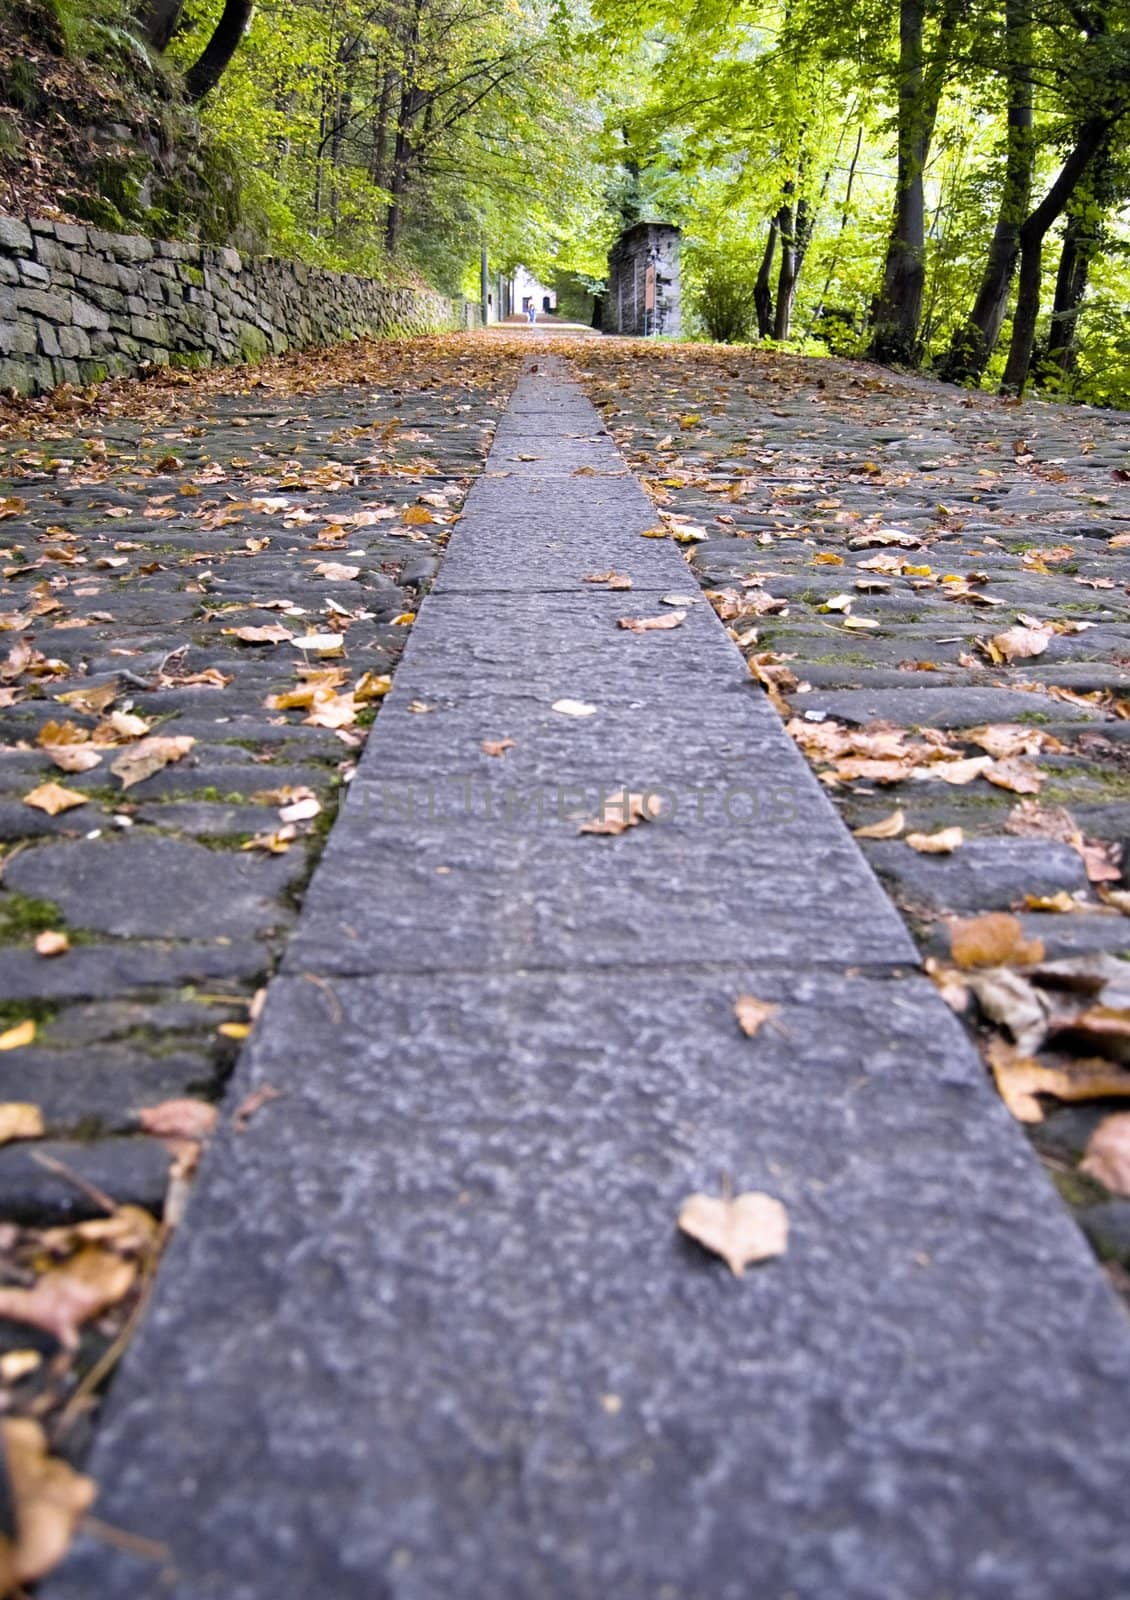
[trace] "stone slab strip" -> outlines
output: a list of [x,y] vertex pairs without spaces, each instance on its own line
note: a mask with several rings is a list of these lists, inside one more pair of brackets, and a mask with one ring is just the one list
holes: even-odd
[[[425,604],[231,1098],[268,1084],[282,1091],[240,1135],[228,1124],[216,1140],[141,1336],[116,1387],[93,1463],[103,1519],[168,1547],[164,1563],[84,1538],[46,1594],[53,1600],[274,1600],[283,1595],[369,1600],[1096,1600],[1130,1593],[1124,1481],[1130,1464],[1130,1339],[1122,1310],[995,1095],[961,1028],[912,964],[906,933],[711,614],[652,637],[616,628],[617,606],[655,610],[655,593],[607,596],[578,581],[598,524],[602,565],[687,586],[676,546],[639,537],[655,516],[633,478],[576,477],[568,431],[599,428],[574,388],[545,370],[520,381],[508,426],[452,544],[461,587],[507,546],[516,586],[472,595],[446,585]],[[677,1234],[674,1220],[687,1193],[721,1187],[778,1195],[791,1215],[789,1253],[737,1279]],[[765,805],[761,829],[683,812],[611,839],[577,835],[576,813],[613,773],[684,791],[740,782]],[[493,815],[388,816],[379,794],[471,774]],[[504,793],[562,782],[585,794],[530,827],[504,824]],[[732,1010],[742,992],[780,1004],[774,1025],[744,1038]],[[501,458],[524,435],[542,468],[520,476]],[[571,720],[549,709],[560,696],[591,700],[594,716]],[[502,758],[481,751],[486,736],[516,740]]]

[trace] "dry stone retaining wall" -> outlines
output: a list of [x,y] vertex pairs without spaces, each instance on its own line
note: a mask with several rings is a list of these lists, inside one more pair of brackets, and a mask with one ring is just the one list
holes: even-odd
[[39,393],[65,382],[80,384],[151,365],[195,366],[255,359],[291,348],[330,344],[352,336],[418,334],[478,324],[478,306],[427,290],[395,286],[271,257],[243,257],[235,250],[106,233],[93,227],[0,216],[0,388]]

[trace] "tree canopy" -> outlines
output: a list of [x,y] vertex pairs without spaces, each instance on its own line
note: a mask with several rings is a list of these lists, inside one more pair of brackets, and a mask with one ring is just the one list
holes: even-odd
[[239,191],[222,224],[231,241],[355,271],[421,277],[446,290],[477,294],[482,249],[494,271],[523,265],[599,293],[608,245],[623,225],[646,215],[681,225],[690,332],[726,340],[763,339],[935,371],[953,380],[1130,405],[1130,153],[1130,0],[735,0],[213,0],[33,0],[54,8],[71,51],[107,54],[106,33],[144,50],[170,101],[194,108],[214,167]]

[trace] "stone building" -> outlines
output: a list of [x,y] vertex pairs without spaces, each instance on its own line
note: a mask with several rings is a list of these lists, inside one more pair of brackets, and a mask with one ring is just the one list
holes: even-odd
[[640,222],[623,232],[609,254],[608,286],[603,301],[602,329],[605,333],[644,336],[658,334],[677,338],[681,331],[680,282],[680,229],[674,225],[657,222]]

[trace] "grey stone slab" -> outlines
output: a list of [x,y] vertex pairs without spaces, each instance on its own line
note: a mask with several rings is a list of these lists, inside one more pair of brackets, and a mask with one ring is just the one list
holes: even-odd
[[[158,837],[136,836],[123,840],[40,845],[13,858],[4,877],[9,888],[57,903],[71,926],[117,936],[191,938],[205,932],[212,937],[246,938],[284,927],[291,918],[281,899],[287,886],[303,869],[290,855],[262,861],[237,852],[213,851],[195,843]],[[203,924],[202,902],[207,895],[206,928]]]
[[[165,1564],[82,1535],[47,1600],[274,1600],[281,1594],[409,1600],[653,1600],[747,1600],[751,1593],[859,1600],[1089,1600],[1130,1590],[1123,1484],[1130,1459],[1124,1412],[1130,1357],[1123,1314],[986,1081],[956,1022],[924,984],[788,979],[753,970],[430,980],[278,984],[233,1092],[268,1082],[285,1092],[240,1135],[221,1133],[111,1407],[93,1462],[103,1520],[169,1547]],[[674,1229],[681,1200],[696,1188],[717,1192],[720,1172],[781,1198],[790,1216],[789,1254],[735,1279]],[[782,1002],[778,1028],[745,1040],[733,1022],[733,997],[745,989]]]
[[631,577],[634,590],[621,593],[621,599],[631,605],[633,592],[694,592],[696,581],[676,554],[671,541],[642,539],[636,528],[612,520],[583,519],[566,528],[557,523],[540,527],[476,516],[459,525],[459,538],[454,540],[437,578],[433,593],[525,593],[543,591],[575,592],[588,586],[583,584],[585,574],[613,570]]
[[168,1184],[169,1154],[160,1141],[141,1136],[85,1141],[56,1140],[11,1144],[0,1149],[0,1212],[6,1220],[23,1223],[44,1224],[104,1215],[104,1209],[83,1186],[83,1181],[119,1205],[136,1204],[159,1213]]
[[164,946],[135,943],[75,945],[64,957],[44,960],[29,948],[0,948],[0,1000],[22,999],[65,1000],[96,998],[185,983],[246,982],[262,975],[270,961],[269,951],[252,941],[224,939],[215,943],[188,943]]
[[0,1100],[32,1102],[42,1110],[48,1130],[55,1134],[74,1133],[89,1137],[93,1130],[120,1132],[134,1129],[137,1109],[214,1085],[217,1074],[206,1045],[195,1053],[184,1050],[156,1053],[139,1046],[95,1044],[80,1049],[54,1050],[36,1046],[0,1055]]
[[867,841],[866,854],[881,876],[890,883],[901,901],[934,909],[961,912],[999,910],[1022,907],[1026,896],[1050,896],[1062,891],[1073,893],[1088,888],[1083,858],[1068,846],[1045,840],[1018,838],[969,840],[950,856],[919,855],[902,841]]

